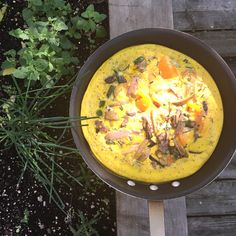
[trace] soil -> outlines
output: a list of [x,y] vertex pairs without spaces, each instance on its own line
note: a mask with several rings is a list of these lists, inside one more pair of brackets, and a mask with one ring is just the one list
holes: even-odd
[[[87,169],[80,157],[73,159],[62,161],[61,165],[79,175],[81,170],[80,166],[83,165],[87,175],[87,184],[81,187],[73,183],[72,189],[62,185],[57,187],[62,198],[66,205],[65,209],[67,213],[66,215],[59,209],[55,203],[49,202],[49,198],[47,193],[43,187],[32,174],[31,172],[26,171],[22,180],[19,185],[17,185],[22,169],[21,164],[13,149],[9,150],[3,150],[0,145],[0,236],[31,235],[35,236],[52,235],[70,236],[72,233],[69,226],[71,226],[75,229],[79,230],[81,226],[80,219],[73,213],[82,211],[88,219],[92,219],[98,214],[99,219],[94,226],[99,235],[104,236],[116,235],[115,191],[106,185]],[[12,37],[8,35],[8,31],[15,28],[24,25],[20,14],[26,2],[22,0],[13,0],[11,1],[0,1],[9,4],[7,12],[3,20],[0,24],[0,64],[4,59],[3,52],[13,48],[19,48],[19,43]],[[108,6],[107,1],[101,0],[78,1],[76,0],[69,1],[74,8],[78,8],[79,12],[83,11],[90,3],[94,3],[96,10],[103,13],[108,14]],[[95,48],[91,48],[86,40],[80,41],[79,58],[82,65],[93,50],[107,40],[108,36],[104,39],[96,41]],[[69,94],[61,99],[60,106],[53,106],[49,114],[53,114],[68,115],[68,108]],[[6,79],[0,77],[1,85],[10,83]],[[107,30],[109,24],[108,19],[103,23]],[[71,136],[69,130],[66,136]]]

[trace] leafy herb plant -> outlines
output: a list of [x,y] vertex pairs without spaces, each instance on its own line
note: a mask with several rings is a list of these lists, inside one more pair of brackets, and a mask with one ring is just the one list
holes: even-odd
[[35,0],[28,0],[28,5],[22,12],[23,18],[26,24],[24,29],[19,28],[10,31],[10,35],[21,40],[21,44],[22,48],[18,51],[13,49],[5,53],[6,59],[2,64],[2,75],[7,75],[12,74],[15,78],[28,80],[32,81],[31,86],[40,81],[41,85],[47,85],[47,87],[52,87],[56,80],[64,76],[73,75],[75,70],[75,66],[78,66],[79,60],[75,55],[78,50],[76,43],[82,36],[87,37],[92,44],[95,37],[103,37],[105,34],[105,29],[101,24],[107,15],[101,14],[94,10],[94,6],[90,4],[87,8],[80,16],[73,16],[73,11],[70,4],[63,0],[53,0],[49,1]]

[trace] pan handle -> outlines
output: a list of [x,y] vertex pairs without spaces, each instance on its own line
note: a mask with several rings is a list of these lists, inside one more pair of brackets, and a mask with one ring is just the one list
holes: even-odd
[[164,217],[164,202],[162,201],[148,201],[149,208],[149,212],[150,230],[150,236],[165,236],[165,232]]

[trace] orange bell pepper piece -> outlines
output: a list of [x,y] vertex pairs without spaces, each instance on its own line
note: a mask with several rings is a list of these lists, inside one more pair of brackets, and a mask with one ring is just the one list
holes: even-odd
[[141,112],[143,112],[147,110],[150,105],[150,101],[149,98],[142,96],[137,96],[136,103],[136,105]]
[[174,77],[178,76],[178,72],[176,67],[175,66],[171,64],[169,57],[165,56],[162,56],[158,65],[158,67],[160,71],[161,76],[165,79],[173,78]]

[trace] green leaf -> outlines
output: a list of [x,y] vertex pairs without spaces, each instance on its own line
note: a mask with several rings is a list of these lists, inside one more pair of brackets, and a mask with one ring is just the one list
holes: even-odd
[[90,11],[90,12],[94,11],[94,6],[95,5],[91,4],[86,8],[86,11]]
[[43,3],[42,0],[28,0],[29,3],[33,3],[31,4],[37,6],[42,6]]
[[29,212],[27,208],[24,210],[24,215],[21,221],[21,223],[23,223],[28,224],[29,218]]
[[34,81],[39,80],[40,79],[38,71],[34,70],[32,70],[29,75],[28,79]]
[[72,42],[66,37],[64,37],[61,39],[61,43],[60,43],[62,48],[65,49],[70,49],[74,46]]
[[25,8],[24,10],[23,8],[22,15],[24,20],[28,25],[32,25],[33,23],[32,19],[33,17],[33,13],[29,8]]
[[26,31],[21,30],[23,29],[18,28],[18,29],[10,31],[9,34],[14,37],[19,38],[23,40],[27,40],[29,39],[28,32]]
[[3,70],[11,67],[15,67],[16,66],[16,62],[12,60],[8,59],[6,60],[2,63],[1,67]]
[[96,38],[102,38],[106,36],[107,34],[106,29],[102,26],[97,26],[96,31]]
[[94,21],[90,19],[89,18],[89,23],[88,21],[90,29],[92,32],[95,31],[96,27],[96,25]]
[[65,24],[66,23],[60,20],[58,20],[54,22],[53,26],[55,30],[60,31],[64,30],[68,30],[68,26]]
[[94,13],[94,6],[95,5],[91,4],[86,8],[86,11],[81,14],[81,16],[87,19],[92,18]]
[[0,22],[1,22],[6,12],[8,6],[4,4],[2,8],[0,10]]
[[43,59],[39,59],[41,58],[38,59],[34,61],[34,66],[36,70],[40,72],[46,70],[49,66],[49,62],[47,60]]
[[29,68],[27,67],[20,67],[18,68],[14,71],[13,76],[16,78],[23,79],[27,77],[29,70]]
[[97,12],[94,12],[93,17],[95,22],[98,23],[102,22],[105,18],[106,19],[107,16],[105,14],[101,14]]
[[12,49],[7,51],[3,54],[6,56],[8,56],[15,57],[16,55],[16,50]]

